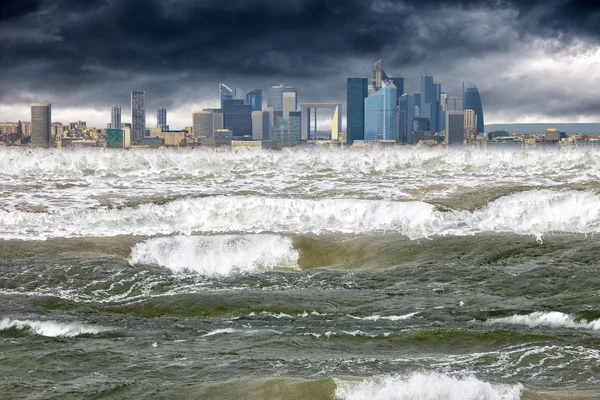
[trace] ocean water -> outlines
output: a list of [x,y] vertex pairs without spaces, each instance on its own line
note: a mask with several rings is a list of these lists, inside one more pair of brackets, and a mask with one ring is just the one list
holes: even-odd
[[384,150],[304,148],[275,151],[231,151],[203,149],[107,151],[94,149],[69,151],[0,148],[0,399],[254,399],[425,400],[600,399],[600,151],[576,149],[552,149],[537,151],[464,151],[406,148]]

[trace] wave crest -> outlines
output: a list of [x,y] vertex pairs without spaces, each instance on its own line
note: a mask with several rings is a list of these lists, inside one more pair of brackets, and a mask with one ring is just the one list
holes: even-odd
[[0,331],[2,331],[14,328],[21,330],[29,330],[37,335],[48,337],[73,337],[85,334],[96,334],[106,330],[99,327],[94,327],[78,323],[72,322],[67,323],[54,321],[24,320],[5,318],[0,321]]
[[551,312],[535,312],[525,315],[520,315],[516,314],[508,317],[490,319],[485,322],[489,324],[505,324],[524,325],[533,328],[543,326],[557,328],[570,328],[579,329],[600,330],[600,319],[589,321],[575,319],[571,316],[560,312],[553,311]]

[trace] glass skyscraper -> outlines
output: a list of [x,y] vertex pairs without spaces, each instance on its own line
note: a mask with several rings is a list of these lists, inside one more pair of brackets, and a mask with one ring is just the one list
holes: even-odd
[[463,109],[467,110],[469,109],[474,110],[477,120],[477,125],[476,134],[485,133],[484,126],[484,117],[481,98],[477,87],[474,83],[470,82],[463,82]]
[[396,134],[397,122],[396,124],[398,99],[396,86],[390,79],[382,81],[381,89],[371,93],[364,101],[364,140],[370,141],[385,140],[396,140]]
[[244,100],[238,99],[224,100],[223,116],[224,120],[224,129],[228,129],[233,131],[233,136],[236,137],[252,137],[252,122],[251,113],[252,111],[250,105],[245,105]]
[[121,129],[121,107],[117,105],[113,105],[115,106],[112,106],[111,115],[111,128],[114,129]]
[[408,143],[409,141],[410,134],[412,130],[412,122],[415,117],[415,97],[404,93],[399,99],[398,114],[398,143]]
[[347,143],[351,145],[354,140],[364,140],[364,115],[365,99],[368,95],[368,78],[347,78]]
[[226,85],[220,82],[219,87],[220,93],[221,109],[223,109],[225,100],[230,100],[235,98],[235,90],[230,88]]
[[246,99],[245,103],[246,105],[250,105],[252,107],[252,111],[262,111],[262,90],[260,89],[256,89],[251,91],[246,95]]
[[160,108],[158,109],[157,110],[157,123],[156,127],[158,128],[162,128],[163,131],[168,130],[167,119],[167,109],[165,108]]
[[145,135],[146,126],[145,105],[145,92],[131,92],[131,117],[132,121],[131,136],[131,144],[139,144]]
[[297,110],[297,89],[293,87],[281,84],[281,85],[269,87],[267,90],[267,95],[268,107],[272,107],[276,113],[278,111],[283,112],[283,92],[291,92],[296,93],[296,104],[293,110]]

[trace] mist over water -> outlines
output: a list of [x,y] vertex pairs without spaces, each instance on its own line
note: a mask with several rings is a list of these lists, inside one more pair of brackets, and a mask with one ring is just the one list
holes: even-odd
[[105,398],[392,399],[483,399],[600,398],[600,304],[598,300],[600,253],[600,152],[577,149],[530,151],[454,151],[409,148],[387,150],[303,148],[280,151],[228,151],[199,149],[46,151],[1,148],[0,157],[0,391],[8,398]]

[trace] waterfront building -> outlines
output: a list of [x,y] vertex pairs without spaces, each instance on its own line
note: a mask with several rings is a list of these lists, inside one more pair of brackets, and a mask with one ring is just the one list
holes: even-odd
[[262,100],[262,90],[260,89],[256,89],[251,91],[246,95],[246,99],[245,104],[251,106],[252,111],[262,111],[263,107]]
[[407,144],[409,141],[409,135],[412,130],[412,122],[415,117],[415,97],[408,94],[404,94],[399,98],[398,113],[398,128],[397,130],[398,134],[397,141],[400,143]]
[[485,132],[484,127],[484,116],[481,98],[477,87],[474,83],[470,82],[463,82],[463,94],[462,105],[465,110],[469,109],[474,110],[477,120],[477,124],[475,132],[477,134],[482,134]]
[[[281,85],[269,87],[267,90],[267,97],[268,107],[272,107],[275,112],[283,112],[283,94],[293,92],[291,93],[296,93],[296,103],[297,103],[297,89],[293,87],[289,86],[285,86],[284,84],[279,84]],[[297,105],[298,104],[294,104],[293,110],[297,110]]]
[[223,105],[223,125],[224,129],[230,129],[233,133],[233,137],[252,137],[252,127],[251,106],[244,104],[244,101],[240,99],[233,99],[231,100],[224,100]]
[[131,133],[131,144],[139,144],[145,135],[146,129],[145,101],[145,92],[139,92],[131,91],[131,118],[132,122]]
[[464,139],[464,123],[465,117],[462,111],[446,111],[446,141],[448,146],[463,145]]
[[124,131],[121,129],[115,129],[111,128],[106,130],[106,148],[122,148],[125,146],[124,135]]
[[223,83],[219,83],[220,97],[220,106],[222,110],[224,107],[224,101],[227,100],[231,100],[235,98],[236,93],[235,89],[232,89]]
[[347,134],[346,136],[348,144],[352,144],[354,140],[364,140],[364,114],[365,100],[368,96],[368,78],[347,78]]
[[157,123],[156,127],[160,128],[164,131],[170,130],[167,124],[167,109],[165,108],[160,108],[158,109],[157,110]]
[[283,118],[288,119],[290,114],[290,112],[298,110],[297,109],[297,93],[295,92],[284,92],[283,95]]
[[372,91],[364,101],[365,118],[364,116],[364,140],[368,141],[389,140],[396,140],[396,132],[397,124],[396,124],[398,100],[396,87],[390,79],[382,81],[380,90]]
[[193,135],[195,139],[202,138],[212,138],[215,128],[214,127],[214,121],[215,117],[212,110],[206,110],[193,113]]
[[31,147],[39,147],[48,148],[51,144],[51,104],[45,104],[35,103],[31,105]]
[[117,105],[113,105],[111,111],[111,121],[110,128],[115,129],[121,129],[121,107]]
[[252,111],[252,140],[270,140],[270,130],[271,126],[270,121],[270,115],[268,112],[258,111]]

